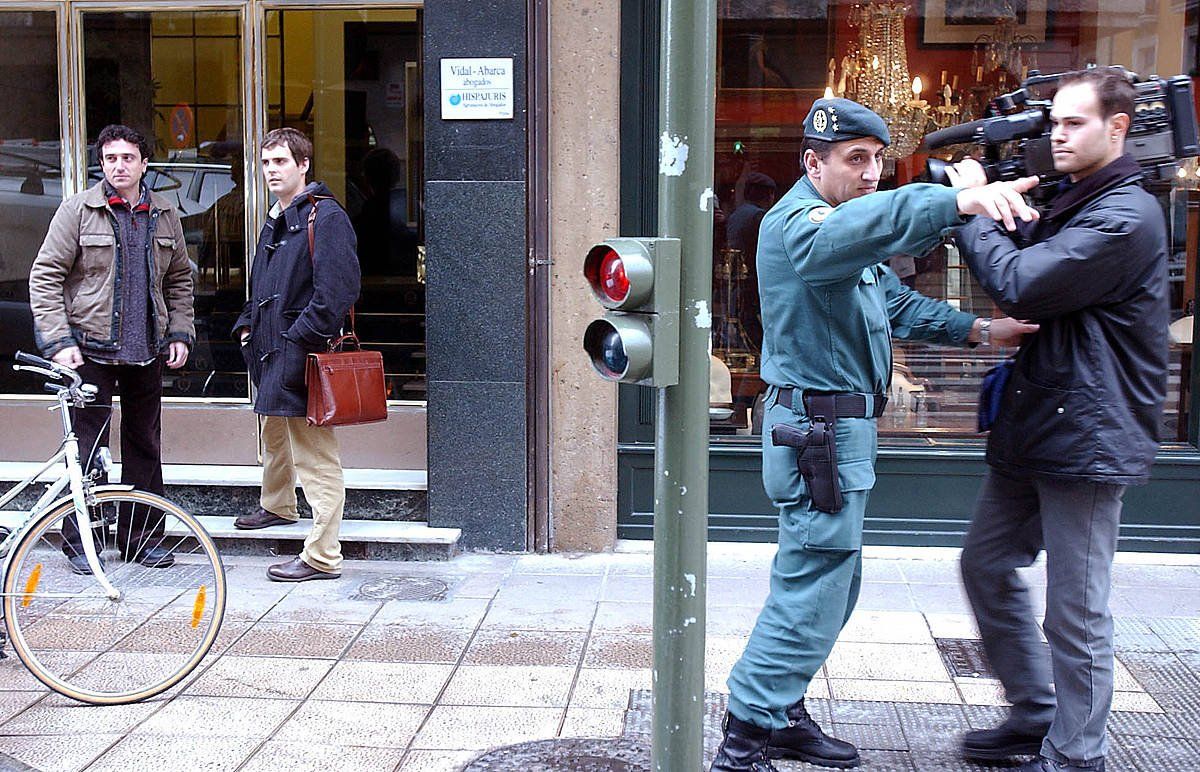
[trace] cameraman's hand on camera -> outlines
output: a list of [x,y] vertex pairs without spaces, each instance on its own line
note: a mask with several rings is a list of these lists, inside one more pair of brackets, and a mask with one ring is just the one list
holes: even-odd
[[952,187],[957,189],[982,187],[988,184],[985,168],[976,159],[967,157],[957,163],[945,166],[945,171]]
[[1002,223],[1008,231],[1014,231],[1016,227],[1016,219],[1020,218],[1024,223],[1038,219],[1038,212],[1025,201],[1022,194],[1037,187],[1039,177],[1031,176],[1012,181],[1003,181],[991,183],[981,187],[970,187],[959,190],[957,197],[958,210],[961,215],[984,215]]
[[1021,345],[1024,336],[1038,331],[1040,325],[1024,320],[1020,320],[1009,317],[1000,317],[992,319],[990,327],[990,345],[1002,347],[1015,347]]

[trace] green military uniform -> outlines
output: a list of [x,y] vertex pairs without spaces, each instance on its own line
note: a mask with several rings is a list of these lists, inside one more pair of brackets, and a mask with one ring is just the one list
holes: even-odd
[[[811,426],[801,394],[811,391],[863,394],[868,414],[888,389],[892,366],[892,336],[964,345],[975,317],[909,289],[881,262],[896,254],[922,254],[933,248],[950,228],[961,224],[955,190],[937,185],[915,184],[846,201],[834,207],[825,201],[805,176],[763,217],[757,257],[764,334],[762,378],[768,383],[763,439],[763,486],[779,511],[779,547],[772,566],[770,593],[743,655],[729,676],[731,714],[766,729],[787,727],[786,708],[803,697],[811,679],[828,656],[857,599],[861,576],[862,527],[869,493],[875,482],[876,420],[870,417],[836,419],[837,471],[845,506],[834,515],[814,509],[797,466],[796,449],[771,443],[771,428],[785,422],[806,431]],[[846,99],[818,100],[806,121],[806,136],[839,141],[868,135],[888,142],[886,127],[876,114]],[[781,388],[792,391],[791,407],[780,403]]]

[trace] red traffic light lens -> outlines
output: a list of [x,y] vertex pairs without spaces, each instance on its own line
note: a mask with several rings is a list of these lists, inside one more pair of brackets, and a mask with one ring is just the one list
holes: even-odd
[[630,282],[625,269],[624,261],[616,251],[609,249],[601,260],[598,269],[597,288],[613,302],[620,303],[626,299],[630,290]]

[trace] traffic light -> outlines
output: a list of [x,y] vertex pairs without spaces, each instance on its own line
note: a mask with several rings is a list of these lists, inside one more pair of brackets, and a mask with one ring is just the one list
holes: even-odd
[[672,238],[612,238],[593,246],[586,257],[583,271],[595,296],[609,312],[589,325],[584,336],[584,347],[598,373],[608,380],[660,387],[678,384],[679,346],[680,241]]

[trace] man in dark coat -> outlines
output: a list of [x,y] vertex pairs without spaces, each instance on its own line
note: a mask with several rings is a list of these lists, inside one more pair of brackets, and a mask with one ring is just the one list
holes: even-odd
[[[261,145],[262,166],[268,189],[276,198],[258,241],[250,278],[250,298],[233,328],[240,341],[249,372],[256,386],[255,412],[263,416],[263,480],[259,511],[239,517],[234,524],[241,529],[256,529],[297,522],[295,485],[298,478],[313,512],[314,523],[301,554],[292,560],[269,567],[267,576],[276,582],[339,578],[342,559],[338,535],[344,507],[345,489],[337,442],[332,427],[309,426],[306,421],[307,393],[304,378],[306,355],[326,349],[359,294],[360,282],[355,236],[349,217],[323,183],[304,184],[312,154],[312,142],[297,130],[286,128],[269,131]],[[313,206],[315,249],[310,253],[307,229]]]
[[[1165,221],[1156,199],[1141,187],[1139,165],[1123,151],[1134,108],[1134,89],[1123,74],[1105,69],[1064,76],[1053,102],[1051,141],[1055,168],[1069,177],[1038,222],[1011,235],[980,216],[961,230],[957,237],[972,271],[1003,311],[1041,324],[1020,348],[986,452],[989,465],[961,559],[962,573],[989,659],[1013,704],[1008,719],[997,728],[967,733],[962,747],[969,758],[993,761],[1020,755],[1041,754],[1021,770],[1104,770],[1105,727],[1113,692],[1113,623],[1108,607],[1112,558],[1117,544],[1122,495],[1127,485],[1146,482],[1156,452],[1158,427],[1166,394],[1169,320]],[[1030,565],[1043,548],[1048,553],[1045,629],[1051,656],[1045,656],[1027,589],[1016,569]]]

